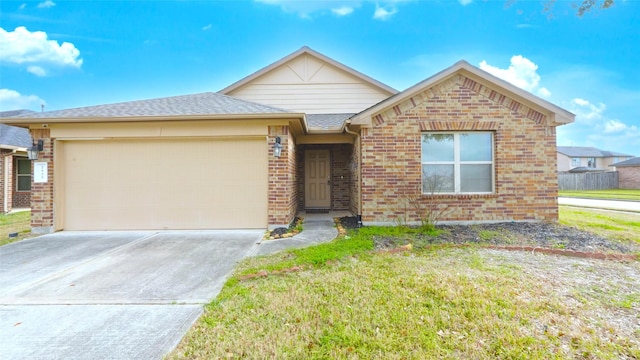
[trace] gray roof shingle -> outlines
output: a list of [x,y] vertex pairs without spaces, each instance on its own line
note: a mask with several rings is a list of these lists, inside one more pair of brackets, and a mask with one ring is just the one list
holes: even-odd
[[290,111],[243,100],[211,92],[204,93],[161,98],[92,106],[20,115],[15,117],[24,118],[73,118],[96,117],[125,117],[203,115],[248,114],[281,113],[290,113]]
[[635,157],[624,161],[612,164],[610,166],[620,167],[631,166],[640,166],[640,157]]
[[21,109],[17,110],[13,110],[5,111],[0,112],[0,118],[14,117],[16,116],[28,114],[35,114],[36,112],[31,110],[25,109]]
[[4,124],[0,124],[0,146],[4,145],[27,148],[32,146],[32,139],[28,129],[11,126]]
[[588,147],[566,146],[558,146],[557,151],[561,153],[570,157],[611,157],[628,156],[632,156],[632,155],[609,151],[603,150],[598,149],[594,147]]
[[312,130],[316,130],[341,129],[347,119],[354,115],[353,113],[341,113],[337,114],[307,114],[306,117],[308,127]]

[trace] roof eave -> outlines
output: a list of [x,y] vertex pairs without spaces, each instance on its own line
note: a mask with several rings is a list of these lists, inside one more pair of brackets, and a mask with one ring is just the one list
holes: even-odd
[[231,114],[182,115],[148,116],[136,116],[92,117],[88,116],[84,117],[59,117],[49,118],[45,117],[35,118],[10,118],[2,119],[2,122],[10,125],[22,127],[28,127],[35,124],[77,123],[103,123],[108,122],[112,123],[119,122],[147,122],[170,121],[182,121],[189,120],[194,121],[217,120],[252,119],[299,119],[304,120],[304,113],[288,113],[253,113]]

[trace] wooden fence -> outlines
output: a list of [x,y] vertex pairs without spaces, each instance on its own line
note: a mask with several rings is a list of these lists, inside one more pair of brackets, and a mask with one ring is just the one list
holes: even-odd
[[559,191],[574,191],[591,190],[614,189],[618,189],[618,172],[600,172],[596,173],[562,173],[558,174]]

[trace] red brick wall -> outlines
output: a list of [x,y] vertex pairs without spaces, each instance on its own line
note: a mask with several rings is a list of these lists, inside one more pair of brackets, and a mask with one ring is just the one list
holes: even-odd
[[634,167],[617,167],[619,182],[619,188],[624,189],[640,189],[640,166],[636,166]]
[[349,170],[349,164],[352,152],[352,145],[346,144],[332,145],[331,152],[331,196],[332,210],[345,210],[349,209],[350,197],[350,184],[351,174]]
[[[269,129],[269,176],[268,197],[269,201],[268,216],[268,224],[270,228],[282,226],[287,226],[291,223],[297,212],[297,160],[294,140],[289,131],[288,126],[270,126]],[[279,158],[273,157],[273,146],[276,136],[281,136],[282,152]]]
[[44,151],[39,153],[39,157],[35,162],[48,162],[48,181],[45,183],[34,183],[32,177],[31,204],[31,220],[32,232],[37,233],[45,233],[54,231],[53,214],[53,171],[54,163],[53,159],[54,149],[53,143],[50,137],[49,129],[35,129],[30,131],[34,140],[42,139],[44,142]]
[[[462,76],[456,76],[384,112],[373,116],[374,127],[362,129],[362,213],[364,222],[395,223],[400,217],[412,222],[419,222],[419,215],[405,206],[407,196],[417,197],[419,202],[425,204],[433,199],[450,209],[448,213],[438,220],[463,222],[531,220],[556,221],[558,216],[557,203],[557,165],[555,128],[547,125],[544,115]],[[478,130],[494,132],[495,178],[495,193],[486,195],[422,195],[421,190],[421,132],[442,130],[455,131],[471,131]]]
[[361,139],[359,136],[354,143],[353,148],[349,162],[349,169],[350,177],[349,190],[350,194],[349,205],[349,210],[352,214],[356,215],[360,215],[360,165],[360,159]]

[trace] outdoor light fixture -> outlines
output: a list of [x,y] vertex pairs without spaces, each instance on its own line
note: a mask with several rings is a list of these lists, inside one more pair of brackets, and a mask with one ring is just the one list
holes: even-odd
[[281,139],[278,135],[275,139],[275,142],[273,146],[273,152],[275,157],[280,157],[282,149],[281,140]]
[[41,139],[36,142],[38,143],[33,143],[33,146],[27,149],[28,157],[29,160],[37,160],[39,152],[43,151],[44,143],[45,142]]

